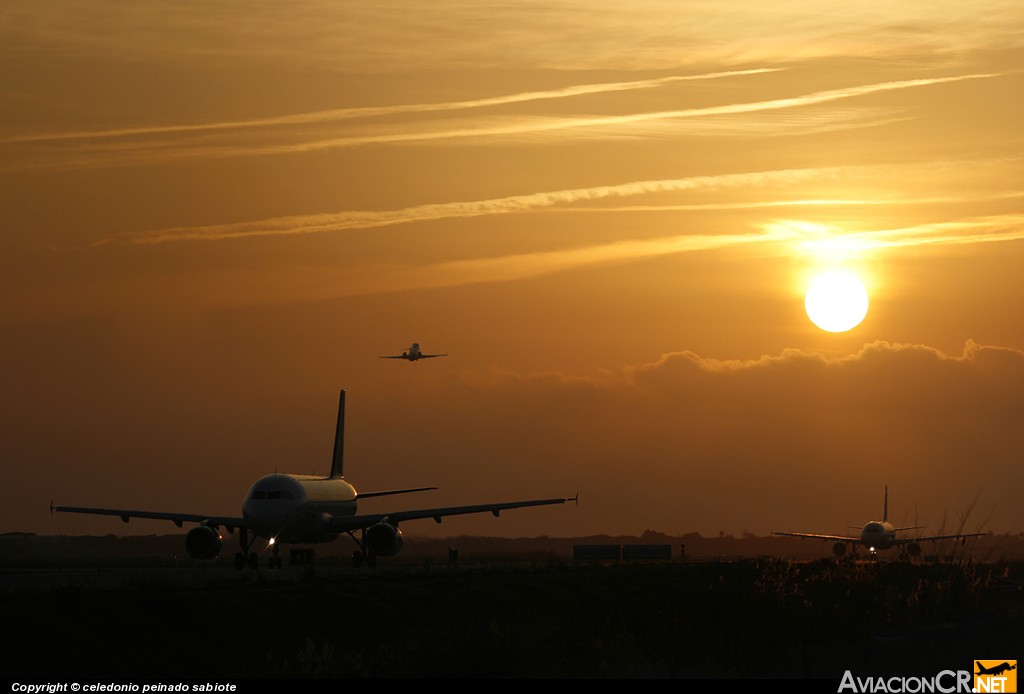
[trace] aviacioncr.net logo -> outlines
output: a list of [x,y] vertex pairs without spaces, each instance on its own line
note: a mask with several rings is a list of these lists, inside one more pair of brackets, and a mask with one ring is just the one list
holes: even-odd
[[974,660],[974,682],[973,691],[982,694],[993,692],[1004,693],[1008,694],[1017,692],[1016,660]]
[[848,669],[844,674],[837,693],[850,692],[854,694],[933,694],[937,692],[941,694],[969,694],[973,691],[972,682],[972,673],[965,670],[944,670],[931,677],[911,677],[903,676],[881,677],[856,677]]

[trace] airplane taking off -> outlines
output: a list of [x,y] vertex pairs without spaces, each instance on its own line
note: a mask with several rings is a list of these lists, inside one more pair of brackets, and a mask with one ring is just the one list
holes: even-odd
[[963,541],[968,537],[984,536],[988,533],[970,533],[907,538],[897,538],[896,533],[900,531],[920,529],[926,526],[894,527],[888,520],[888,494],[886,485],[882,521],[870,521],[864,525],[859,536],[832,535],[795,532],[772,532],[776,535],[836,541],[832,553],[840,557],[846,554],[848,544],[855,554],[858,545],[864,545],[873,556],[881,550],[897,547],[901,553],[913,557],[919,556],[921,552],[920,541],[936,541],[948,539],[959,539]]
[[348,534],[360,548],[353,554],[354,566],[375,565],[376,556],[394,556],[401,548],[404,540],[398,525],[404,521],[431,518],[438,524],[446,516],[489,512],[497,518],[502,510],[578,501],[578,497],[519,501],[357,515],[357,501],[366,498],[433,490],[435,486],[360,493],[343,478],[343,460],[345,391],[341,390],[331,471],[328,477],[276,473],[262,477],[253,483],[243,501],[241,517],[77,507],[51,505],[50,511],[119,516],[125,524],[132,518],[170,520],[180,527],[186,522],[199,524],[185,535],[186,552],[194,559],[212,559],[218,556],[223,544],[221,525],[230,533],[239,530],[240,551],[235,556],[235,568],[258,568],[258,555],[250,550],[257,537],[264,539],[272,550],[271,567],[281,568],[280,543],[314,544],[333,541],[342,533]]
[[421,359],[443,357],[447,357],[448,353],[440,354],[426,354],[422,353],[419,343],[413,343],[407,351],[403,351],[402,355],[394,355],[382,356],[378,358],[399,359],[404,359],[413,362]]

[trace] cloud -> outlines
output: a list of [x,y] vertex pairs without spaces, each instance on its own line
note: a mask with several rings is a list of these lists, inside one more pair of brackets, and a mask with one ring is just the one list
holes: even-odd
[[811,6],[796,0],[781,0],[762,7],[730,2],[639,0],[626,7],[609,0],[527,0],[516,4],[441,2],[421,7],[410,3],[303,0],[285,8],[265,5],[240,13],[234,3],[213,3],[199,17],[191,5],[164,1],[130,6],[108,0],[90,2],[87,9],[74,2],[52,0],[6,10],[5,45],[58,46],[71,56],[100,54],[113,59],[208,66],[212,58],[228,65],[245,64],[292,71],[325,70],[355,73],[387,74],[410,69],[459,69],[471,64],[486,68],[603,69],[659,69],[716,62],[735,64],[754,59],[784,61],[805,57],[943,55],[955,56],[1020,45],[1021,7],[1011,0],[982,0],[967,7],[951,0],[897,6],[874,0],[853,6],[833,1]]
[[412,397],[425,399],[423,429],[445,443],[445,455],[459,461],[488,458],[498,478],[549,479],[582,491],[581,523],[611,531],[651,528],[672,532],[750,529],[756,532],[790,529],[833,533],[847,523],[862,523],[879,510],[883,485],[889,485],[896,521],[919,510],[922,521],[937,525],[944,510],[959,512],[980,492],[982,508],[993,508],[990,530],[1014,531],[1023,520],[1016,491],[1024,481],[1019,423],[1024,415],[1024,351],[968,341],[958,356],[923,345],[872,342],[851,356],[831,357],[795,348],[749,360],[720,360],[685,351],[664,354],[658,361],[590,377],[493,372],[452,379],[435,395],[416,393]]

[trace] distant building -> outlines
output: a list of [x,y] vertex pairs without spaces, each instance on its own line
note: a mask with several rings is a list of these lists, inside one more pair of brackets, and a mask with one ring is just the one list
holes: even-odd
[[618,561],[622,558],[621,546],[616,544],[596,544],[592,545],[573,545],[573,556],[574,560],[583,561]]
[[623,546],[622,554],[622,558],[626,560],[659,561],[670,561],[672,557],[670,544],[628,544]]

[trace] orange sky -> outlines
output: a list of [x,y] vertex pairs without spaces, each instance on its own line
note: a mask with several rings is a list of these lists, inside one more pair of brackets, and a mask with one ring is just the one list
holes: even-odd
[[[407,524],[406,535],[697,532],[840,531],[880,514],[883,485],[889,484],[893,521],[953,526],[966,513],[969,529],[1021,532],[1024,433],[1024,7],[1016,0],[914,4],[773,2],[458,2],[136,3],[35,0],[0,7],[0,370],[0,453],[12,492],[0,511],[0,531],[165,533],[171,523],[48,515],[49,503],[232,515],[253,478],[272,472],[327,472],[338,388],[349,390],[347,477],[362,491],[433,483],[437,493],[363,502],[366,511],[580,494],[581,505]],[[872,305],[864,322],[848,333],[828,334],[807,321],[802,296],[815,273],[833,265],[852,269],[866,284]],[[377,358],[413,343],[451,356],[414,364]]]

